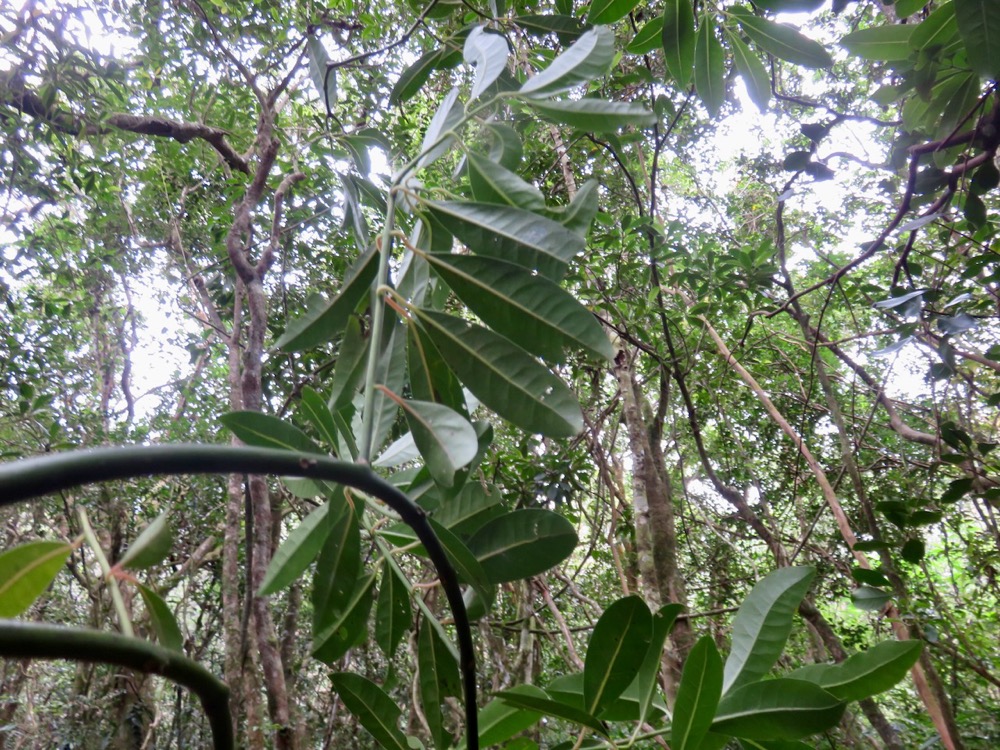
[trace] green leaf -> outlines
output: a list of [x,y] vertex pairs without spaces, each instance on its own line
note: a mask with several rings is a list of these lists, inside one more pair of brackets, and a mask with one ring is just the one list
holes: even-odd
[[919,564],[924,558],[926,553],[926,549],[924,540],[920,538],[914,538],[906,541],[900,551],[902,558],[907,562],[911,564]]
[[164,647],[183,653],[183,637],[173,613],[162,598],[150,588],[137,583],[137,587],[142,597],[150,617],[150,621],[159,643]]
[[490,583],[501,583],[525,578],[542,573],[566,559],[576,547],[577,536],[572,524],[561,515],[544,509],[531,508],[514,511],[490,520],[469,540],[468,547],[480,562]]
[[789,673],[787,678],[808,680],[817,684],[839,700],[846,702],[859,701],[886,691],[901,681],[919,658],[922,648],[922,642],[915,640],[902,641],[884,641],[863,652],[852,656],[838,664],[809,665]]
[[686,89],[690,82],[694,64],[696,39],[694,17],[691,0],[665,0],[662,31],[662,43],[665,55],[666,68],[681,89]]
[[473,252],[514,262],[556,280],[565,274],[568,262],[584,250],[584,239],[555,221],[519,208],[471,202],[437,202],[429,201],[424,204],[432,217],[468,246]]
[[702,18],[700,26],[697,33],[694,74],[696,90],[711,117],[716,117],[725,100],[725,63],[723,49],[716,35],[713,13],[705,13]]
[[48,587],[58,573],[73,550],[73,546],[64,542],[41,540],[20,545],[0,554],[0,617],[9,618],[22,614]]
[[328,114],[337,99],[336,71],[328,69],[329,57],[326,49],[318,35],[310,34],[307,38],[306,44],[309,61],[309,70],[310,76],[321,100],[324,104],[324,109]]
[[497,692],[497,697],[510,705],[562,719],[581,726],[589,728],[603,736],[608,738],[608,731],[598,719],[578,707],[553,700],[547,697],[538,697],[511,690]]
[[446,364],[437,350],[420,326],[412,325],[408,327],[408,361],[409,385],[414,397],[420,400],[444,404],[464,416],[469,416],[462,387],[456,376]]
[[510,50],[507,41],[502,35],[487,31],[481,26],[477,26],[468,35],[463,48],[465,63],[475,65],[475,76],[469,96],[470,100],[475,100],[501,75],[506,68]]
[[466,418],[446,406],[431,402],[400,399],[399,403],[403,409],[415,443],[425,461],[434,481],[445,487],[452,487],[457,470],[472,461],[478,451],[478,442],[475,430]]
[[417,164],[418,169],[429,165],[446,153],[455,142],[455,136],[445,135],[458,125],[465,116],[465,107],[458,99],[459,92],[458,88],[453,88],[445,96],[427,128],[421,147],[420,154]]
[[565,384],[528,354],[504,337],[463,320],[433,311],[412,308],[427,334],[444,359],[477,398],[504,418],[526,431],[554,437],[570,437],[579,433],[583,428],[582,416],[575,396]]
[[670,603],[662,606],[653,616],[651,640],[645,656],[636,677],[639,706],[639,722],[646,721],[658,686],[658,678],[662,657],[663,648],[667,638],[676,621],[677,617],[683,609],[682,605],[675,603]]
[[444,503],[434,511],[434,520],[455,533],[471,535],[487,521],[503,512],[501,491],[491,484],[485,487],[479,482],[470,482],[464,486],[458,495]]
[[587,712],[595,716],[615,701],[634,679],[648,651],[652,635],[652,615],[644,601],[634,595],[617,600],[604,611],[593,630],[588,646],[584,672],[584,705]]
[[592,0],[588,14],[588,21],[593,24],[611,24],[621,19],[634,9],[638,4],[638,0]]
[[443,64],[444,59],[450,58],[456,62],[460,59],[460,56],[445,49],[436,49],[424,54],[406,69],[397,80],[390,93],[389,100],[390,105],[399,105],[416,95],[435,69],[450,67]]
[[401,579],[393,566],[386,563],[383,568],[376,606],[375,625],[375,640],[386,657],[391,660],[399,644],[412,622],[412,613],[409,597],[409,590],[407,582]]
[[733,622],[731,651],[725,665],[723,695],[741,685],[761,679],[772,667],[781,654],[792,628],[795,611],[807,591],[816,570],[810,567],[789,567],[776,570],[757,583],[742,604]]
[[599,207],[598,180],[591,179],[578,188],[577,192],[570,203],[563,211],[559,221],[567,228],[585,238],[598,211]]
[[248,445],[275,448],[291,451],[325,455],[323,451],[300,429],[288,422],[269,415],[253,411],[240,411],[223,414],[219,420],[238,438]]
[[766,109],[771,97],[771,83],[770,76],[762,63],[737,34],[727,28],[726,30],[733,56],[733,60],[737,70],[742,78],[751,99],[762,112]]
[[857,608],[866,611],[880,611],[892,597],[890,593],[868,586],[862,585],[853,590],[851,595],[852,601]]
[[971,67],[980,75],[995,81],[1000,79],[1000,4],[992,0],[954,0],[956,17],[959,31],[965,43],[965,47]]
[[546,120],[570,126],[583,131],[598,133],[608,132],[631,126],[638,128],[648,127],[656,123],[657,116],[640,104],[616,102],[587,98],[578,100],[558,101],[529,100],[527,104]]
[[909,59],[913,52],[911,38],[917,26],[910,24],[889,24],[856,31],[846,35],[841,40],[840,44],[852,54],[867,60],[884,61],[900,61]]
[[446,748],[452,744],[452,737],[445,728],[442,715],[442,701],[447,696],[457,696],[460,692],[460,685],[458,663],[441,641],[434,628],[425,623],[418,636],[418,652],[419,690],[423,712],[430,728],[435,747]]
[[478,594],[486,611],[491,607],[495,596],[491,581],[484,567],[473,551],[455,534],[433,519],[429,519],[430,524],[453,566],[460,580],[469,583]]
[[722,661],[711,635],[706,635],[701,638],[690,651],[685,662],[673,711],[673,722],[671,730],[671,750],[698,750],[712,723],[721,696],[723,673]]
[[555,34],[563,44],[576,40],[587,31],[588,26],[578,19],[570,15],[554,14],[528,14],[515,17],[514,21],[519,28],[523,28],[528,33],[538,36],[546,36],[551,33]]
[[760,740],[795,740],[824,731],[836,725],[844,712],[845,704],[829,693],[811,682],[785,678],[779,678],[745,684],[724,697],[718,706],[715,718],[711,726],[713,732]]
[[940,48],[949,43],[959,34],[954,2],[949,1],[934,9],[929,16],[919,23],[910,36],[910,46],[917,51],[931,51]]
[[[479,743],[482,748],[494,747],[536,724],[542,715],[541,711],[525,709],[516,706],[497,696],[479,711]],[[536,686],[524,684],[516,686],[504,692],[508,698],[512,695],[528,696],[538,699],[547,699],[546,693]],[[459,746],[459,750],[465,747],[464,739]]]
[[168,511],[165,510],[145,528],[128,548],[117,564],[123,568],[137,570],[151,567],[159,563],[169,554],[173,541],[172,532],[168,520]]
[[406,327],[390,312],[392,322],[384,328],[382,348],[376,365],[375,383],[384,386],[385,390],[380,389],[376,391],[371,414],[364,418],[373,420],[375,426],[368,452],[373,456],[393,429],[397,419],[400,404],[387,393],[400,393],[404,389],[406,377]]
[[531,77],[523,84],[518,92],[520,96],[530,98],[545,98],[568,91],[605,75],[609,70],[615,55],[614,31],[606,27],[597,27],[585,33],[565,51],[554,59],[544,70]]
[[608,361],[615,355],[608,338],[597,319],[570,294],[545,277],[533,275],[523,267],[494,258],[465,255],[435,255],[427,258],[441,277],[472,311],[494,330],[515,341],[526,350],[552,362],[565,361],[564,349],[581,348]]
[[824,4],[825,0],[754,0],[754,4],[766,10],[777,13],[786,12],[792,13],[811,12],[816,10]]
[[533,185],[526,182],[517,175],[491,159],[469,151],[467,158],[472,195],[477,201],[485,203],[505,204],[531,211],[543,210],[546,203],[541,192]]
[[341,672],[330,675],[331,683],[346,707],[385,750],[412,750],[405,736],[399,728],[399,721],[401,710],[398,704],[375,683],[358,674]]
[[646,54],[662,46],[663,15],[660,15],[647,22],[635,35],[632,40],[626,47],[626,51],[633,54]]
[[818,43],[804,36],[791,26],[776,23],[754,15],[748,9],[736,7],[728,10],[737,19],[747,36],[765,51],[783,60],[810,68],[823,68],[832,66],[833,60],[827,51]]
[[338,439],[336,423],[333,415],[325,399],[310,387],[306,386],[302,389],[298,412],[320,435],[325,442],[331,449],[335,449],[338,444]]
[[338,611],[342,610],[347,604],[355,587],[361,567],[360,550],[360,531],[353,507],[348,501],[342,488],[338,488],[337,492],[331,497],[328,513],[329,532],[318,559],[313,579],[311,599],[313,611],[313,634],[317,633],[326,627]]
[[327,502],[315,509],[305,518],[298,525],[279,546],[270,562],[258,592],[258,596],[268,596],[290,585],[302,574],[319,553],[331,529],[329,519],[331,503]]
[[367,637],[367,621],[373,601],[372,591],[375,581],[375,574],[370,572],[358,579],[351,596],[342,608],[328,611],[325,615],[326,624],[321,630],[313,633],[312,656],[322,662],[329,665],[343,657],[349,650]]
[[371,284],[375,277],[378,264],[378,254],[372,250],[359,257],[347,272],[336,296],[328,303],[320,299],[310,305],[310,309],[303,317],[289,321],[283,333],[275,344],[276,348],[285,351],[300,351],[328,342],[340,334],[344,329],[349,317],[369,290]]

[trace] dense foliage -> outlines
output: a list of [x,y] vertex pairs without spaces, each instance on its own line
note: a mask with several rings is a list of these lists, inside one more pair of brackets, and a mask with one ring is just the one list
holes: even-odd
[[1000,6],[991,0],[686,0],[297,2],[224,0],[29,2],[0,10],[0,171],[3,175],[0,368],[0,619],[0,687],[0,747],[442,747],[902,747],[991,748],[1000,743],[1000,483],[996,410],[1000,403],[1000,265],[996,189],[1000,184]]

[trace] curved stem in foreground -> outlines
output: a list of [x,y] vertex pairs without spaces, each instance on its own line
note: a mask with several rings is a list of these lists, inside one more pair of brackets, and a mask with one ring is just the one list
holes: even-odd
[[463,682],[468,750],[478,750],[478,722],[475,675],[475,662],[470,625],[457,575],[429,522],[425,512],[400,490],[387,482],[366,466],[335,460],[327,456],[261,447],[190,444],[101,448],[52,454],[0,464],[0,506],[12,504],[85,484],[152,475],[229,473],[271,474],[325,480],[350,486],[384,502],[415,532],[435,567],[452,611],[456,628]]

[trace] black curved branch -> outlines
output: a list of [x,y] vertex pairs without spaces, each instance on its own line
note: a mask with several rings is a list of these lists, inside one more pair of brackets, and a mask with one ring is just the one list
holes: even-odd
[[478,750],[478,723],[474,656],[470,625],[457,575],[429,522],[425,512],[402,492],[374,473],[369,467],[335,460],[325,456],[260,447],[190,444],[104,448],[53,454],[0,464],[0,506],[12,504],[85,484],[152,475],[245,473],[303,477],[334,482],[355,488],[386,503],[415,532],[435,567],[452,611],[456,628],[463,682],[468,750]]

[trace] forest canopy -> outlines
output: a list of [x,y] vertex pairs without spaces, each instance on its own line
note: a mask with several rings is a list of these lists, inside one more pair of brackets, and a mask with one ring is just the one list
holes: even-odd
[[88,0],[30,0],[0,12],[0,749],[27,748],[566,748],[993,748],[1000,745],[1000,437],[1000,203],[1000,5],[992,0],[523,0]]

